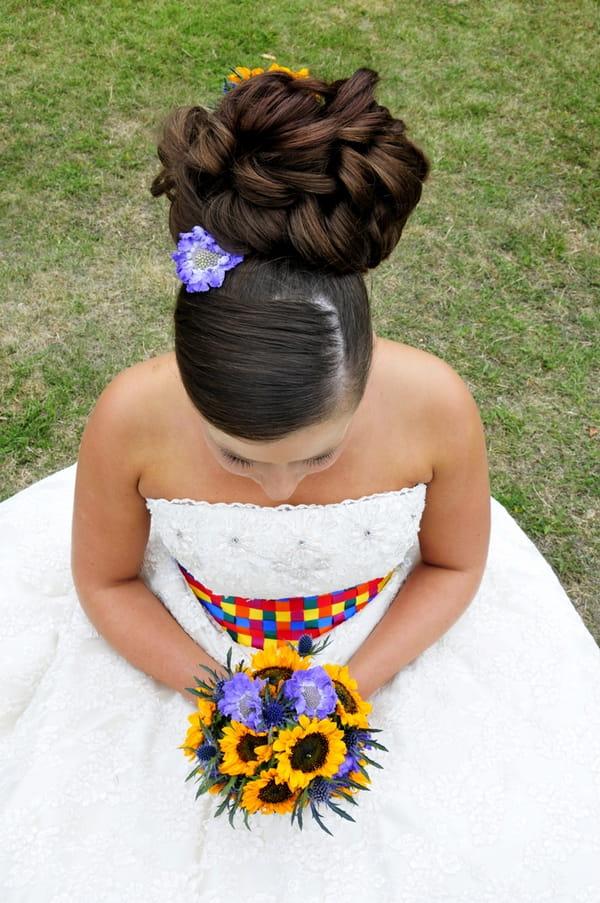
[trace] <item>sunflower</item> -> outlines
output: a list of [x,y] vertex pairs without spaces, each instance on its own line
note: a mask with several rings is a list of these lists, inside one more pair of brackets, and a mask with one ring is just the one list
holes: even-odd
[[210,726],[212,722],[216,709],[216,704],[211,700],[200,697],[197,697],[197,708],[198,710],[197,715],[199,718],[201,724],[205,726]]
[[[264,74],[265,70],[261,68],[248,69],[250,68],[240,66],[235,68],[230,75],[227,76],[227,81],[233,84],[238,84],[257,75]],[[309,76],[309,71],[307,67],[297,71],[293,71],[286,67],[273,63],[266,71],[272,72],[274,71],[286,73],[294,78],[303,78]]]
[[282,730],[273,744],[273,750],[278,756],[277,772],[280,780],[286,781],[292,789],[304,789],[314,777],[333,777],[346,757],[346,746],[343,740],[344,734],[332,720],[326,719],[309,718],[302,714],[299,718],[299,726],[289,730]]
[[225,727],[219,745],[223,755],[223,760],[220,766],[220,771],[229,775],[238,775],[253,776],[260,764],[268,761],[272,754],[272,749],[267,743],[267,734],[254,731],[237,721],[232,721],[231,725]]
[[[356,784],[360,785],[361,788],[367,788],[371,782],[369,777],[358,769],[357,771],[353,771],[346,775],[346,779]],[[356,787],[349,786],[345,788],[345,793],[354,793],[358,792],[358,788]],[[363,766],[367,765],[366,761],[362,760],[360,764]]]
[[301,657],[291,646],[285,645],[269,649],[257,651],[252,658],[252,671],[250,672],[255,679],[265,679],[274,684],[278,684],[282,681],[290,679],[295,671],[307,669],[311,660],[307,657]]
[[331,679],[338,698],[336,713],[345,727],[356,727],[364,729],[368,728],[368,721],[367,716],[370,712],[372,707],[370,703],[363,700],[358,691],[358,686],[356,682],[351,676],[347,667],[329,664],[324,664],[323,668]]
[[185,742],[180,748],[183,749],[185,756],[190,759],[194,759],[196,755],[196,750],[204,743],[204,735],[201,721],[197,712],[187,717],[190,725],[187,732]]
[[242,794],[241,806],[250,814],[260,811],[264,814],[278,813],[283,814],[292,812],[298,795],[298,791],[294,791],[287,782],[280,780],[277,769],[273,768],[262,773],[258,778],[249,781],[245,784]]

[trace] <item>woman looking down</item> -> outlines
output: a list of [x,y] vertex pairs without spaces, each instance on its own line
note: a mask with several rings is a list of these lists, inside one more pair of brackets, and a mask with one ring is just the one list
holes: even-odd
[[[180,288],[175,313],[175,351],[122,372],[102,394],[83,436],[76,478],[72,552],[74,582],[52,623],[56,645],[35,647],[23,665],[39,674],[39,690],[28,696],[21,679],[11,682],[5,832],[24,819],[48,859],[42,888],[24,849],[11,840],[14,866],[4,867],[10,899],[53,899],[94,887],[97,899],[173,900],[190,891],[204,901],[221,901],[243,889],[247,901],[374,899],[420,902],[468,900],[584,900],[598,876],[600,709],[600,654],[547,565],[500,506],[490,503],[483,430],[473,400],[458,375],[433,355],[374,336],[363,275],[394,250],[427,176],[428,160],[407,137],[403,123],[375,102],[375,73],[361,70],[333,84],[283,71],[258,74],[230,88],[212,113],[198,107],[178,109],[166,124],[152,193],[168,197]],[[250,831],[233,835],[226,821],[212,819],[211,799],[195,801],[183,783],[186,767],[177,752],[199,665],[221,670],[231,649],[236,662],[256,649],[296,641],[304,633],[330,637],[327,660],[348,666],[363,695],[373,697],[373,717],[389,750],[353,825],[341,821],[327,840],[310,824],[302,834],[278,817],[259,819]],[[68,473],[54,479],[36,541],[40,544],[71,481]],[[44,753],[44,806],[33,790],[36,762],[25,726],[34,718]],[[14,526],[40,501],[35,487],[2,506]],[[21,620],[34,605],[22,588]]]

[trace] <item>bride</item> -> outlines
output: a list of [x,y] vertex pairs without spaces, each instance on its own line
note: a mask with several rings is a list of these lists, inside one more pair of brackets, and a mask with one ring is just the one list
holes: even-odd
[[[600,875],[600,654],[547,564],[489,492],[483,431],[474,402],[457,374],[432,355],[373,335],[363,274],[390,254],[420,196],[429,165],[398,120],[374,101],[375,74],[367,69],[332,84],[277,68],[263,74],[241,73],[212,114],[199,107],[177,109],[164,128],[153,194],[167,196],[180,287],[175,314],[175,351],[126,370],[105,390],[88,422],[77,464],[1,504],[3,596],[0,884],[6,901],[171,901],[187,893],[204,902],[242,895],[251,903],[306,900],[465,901],[503,903],[596,901]],[[330,838],[306,820],[302,834],[280,815],[255,816],[250,833],[213,817],[215,798],[194,799],[181,749],[193,700],[187,692],[202,665],[221,670],[231,649],[235,661],[247,659],[249,650],[294,641],[307,632],[331,637],[326,659],[349,666],[388,750],[353,823],[339,822]],[[290,597],[303,599],[303,615],[291,625],[284,608]],[[349,601],[331,626],[331,594],[340,589]],[[220,617],[224,595],[240,604],[230,618]],[[253,599],[254,619],[244,617],[241,601]],[[276,618],[267,624],[268,600]]]

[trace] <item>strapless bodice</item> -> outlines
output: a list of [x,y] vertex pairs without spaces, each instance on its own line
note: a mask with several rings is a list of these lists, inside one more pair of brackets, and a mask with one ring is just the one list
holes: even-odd
[[313,505],[265,507],[246,504],[209,503],[187,500],[148,499],[147,505],[152,517],[152,530],[149,548],[159,540],[174,559],[215,592],[248,597],[269,598],[330,592],[382,577],[412,558],[418,545],[418,530],[425,501],[426,485],[420,484],[414,487],[326,505]]

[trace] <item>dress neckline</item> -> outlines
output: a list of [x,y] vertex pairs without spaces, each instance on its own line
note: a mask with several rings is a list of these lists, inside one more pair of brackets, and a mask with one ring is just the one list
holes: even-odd
[[358,498],[350,498],[335,502],[322,504],[318,503],[291,505],[286,503],[274,506],[258,505],[254,503],[232,502],[210,502],[203,500],[196,500],[188,498],[177,498],[169,499],[162,497],[146,497],[146,505],[162,504],[177,505],[189,507],[198,507],[232,509],[242,509],[264,511],[288,511],[322,509],[329,509],[354,505],[361,503],[409,494],[420,489],[426,490],[426,483],[420,482],[413,486],[366,495]]

